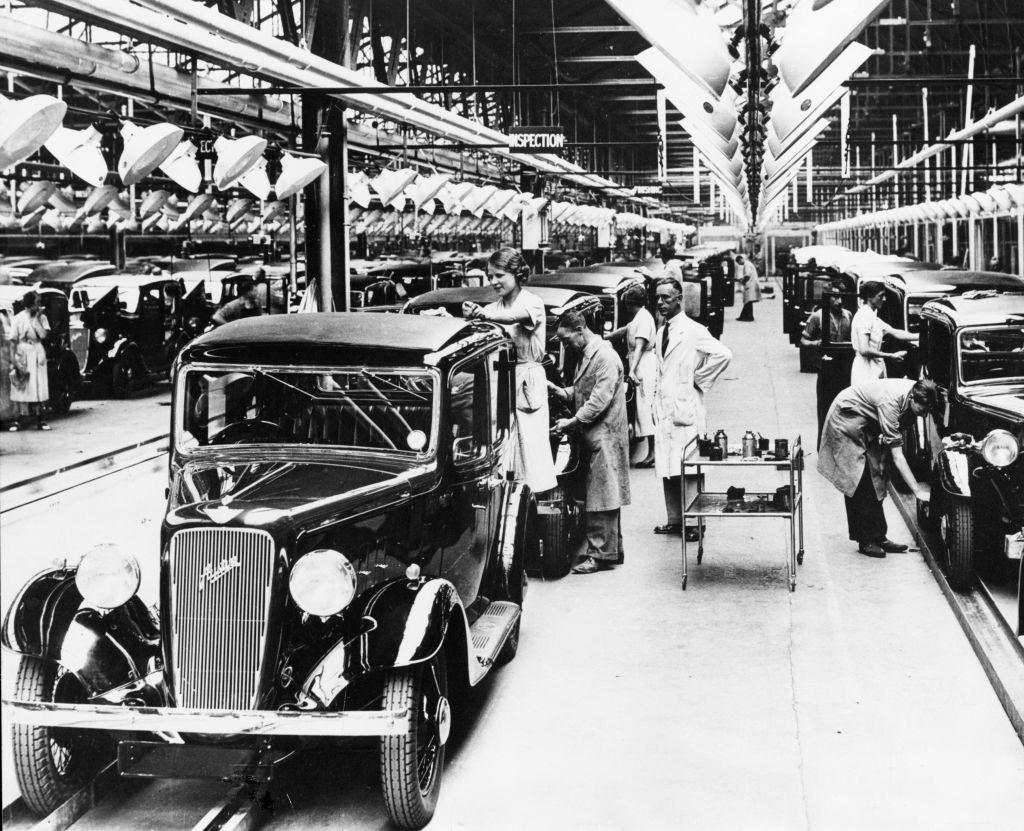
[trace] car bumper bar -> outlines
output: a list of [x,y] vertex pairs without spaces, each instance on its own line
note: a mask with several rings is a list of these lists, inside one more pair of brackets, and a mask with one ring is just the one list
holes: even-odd
[[116,731],[196,733],[223,735],[294,736],[324,736],[343,737],[404,735],[410,726],[408,710],[379,710],[332,712],[250,711],[142,707],[109,705],[67,704],[3,700],[7,722],[41,726]]

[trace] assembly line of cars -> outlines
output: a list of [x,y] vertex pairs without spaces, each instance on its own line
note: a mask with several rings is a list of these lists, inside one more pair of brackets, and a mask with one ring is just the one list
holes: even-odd
[[[949,584],[959,592],[971,589],[979,573],[1016,589],[1017,615],[1010,625],[1019,637],[1024,637],[1024,388],[1024,280],[1008,274],[943,268],[909,259],[818,247],[797,252],[784,278],[784,326],[791,341],[798,344],[803,322],[815,304],[826,302],[836,287],[846,309],[856,311],[856,291],[866,279],[883,282],[887,298],[878,315],[892,326],[918,334],[920,343],[903,358],[886,360],[889,377],[928,377],[940,387],[946,406],[939,417],[919,418],[906,427],[905,452],[916,477],[931,484],[931,501],[917,504],[919,522],[938,531],[946,552],[944,566]],[[853,344],[829,341],[829,327],[824,325],[817,355],[819,429],[830,402],[848,383]],[[882,351],[893,351],[894,345],[883,342]]]

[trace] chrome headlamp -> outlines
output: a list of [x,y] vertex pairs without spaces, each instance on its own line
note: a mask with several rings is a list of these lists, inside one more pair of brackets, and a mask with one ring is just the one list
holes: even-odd
[[140,567],[135,557],[114,544],[102,544],[90,550],[79,563],[75,578],[76,585],[83,599],[88,605],[102,609],[113,609],[122,605],[135,595],[140,585]]
[[993,429],[980,443],[980,450],[983,457],[989,464],[1000,468],[1009,466],[1018,458],[1020,449],[1017,441],[1011,433],[1002,429]]
[[289,580],[289,590],[298,607],[310,615],[325,617],[337,614],[350,603],[355,593],[357,579],[355,569],[347,558],[339,552],[331,549],[317,549],[302,556],[293,567]]
[[100,344],[104,344],[109,338],[109,333],[107,329],[103,328],[98,328],[93,332],[93,336],[96,342]]

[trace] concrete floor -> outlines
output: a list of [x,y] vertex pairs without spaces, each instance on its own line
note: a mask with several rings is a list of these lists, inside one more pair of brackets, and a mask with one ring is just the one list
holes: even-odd
[[[928,569],[916,550],[879,561],[859,556],[846,538],[842,497],[814,472],[814,454],[807,459],[807,555],[793,595],[786,585],[784,524],[780,519],[729,519],[710,524],[704,564],[691,563],[689,589],[680,591],[679,541],[650,533],[664,518],[659,482],[652,470],[634,470],[634,504],[623,513],[627,563],[613,571],[529,585],[519,656],[476,692],[466,735],[451,747],[444,787],[432,829],[872,829],[1017,829],[1024,818],[1024,751]],[[779,300],[759,303],[756,324],[727,322],[724,338],[737,357],[709,398],[710,427],[722,426],[735,441],[748,428],[772,437],[798,431],[814,446],[814,377],[797,373],[797,355],[781,335]],[[275,788],[274,828],[387,828],[372,755],[321,752],[299,757]],[[80,827],[181,828],[181,808],[200,792],[195,785],[162,783],[137,793],[131,812],[98,812]],[[136,502],[92,515],[107,534],[138,540],[152,533],[150,517],[159,515],[162,472],[132,476]],[[33,553],[27,522],[3,529],[3,595],[12,594]],[[57,524],[89,512],[85,503],[54,513]],[[909,535],[890,505],[891,536],[909,542]],[[93,538],[99,526],[77,534]]]

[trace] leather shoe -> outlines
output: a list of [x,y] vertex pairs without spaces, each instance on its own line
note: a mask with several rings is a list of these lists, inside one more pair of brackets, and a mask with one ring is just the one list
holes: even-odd
[[697,526],[688,526],[685,530],[685,538],[687,542],[698,542],[702,534],[700,530]]
[[869,557],[876,558],[886,558],[886,550],[881,546],[875,543],[860,543],[858,550],[859,552]]
[[598,571],[611,570],[611,564],[604,561],[600,561],[593,557],[587,556],[574,565],[570,571],[574,574],[590,574]]
[[886,552],[889,553],[902,553],[908,550],[908,545],[895,542],[886,538],[877,544]]
[[669,523],[667,524],[654,527],[654,534],[665,535],[679,535],[683,529],[680,523]]
[[633,467],[640,468],[653,468],[655,464],[655,458],[649,458],[636,463]]

